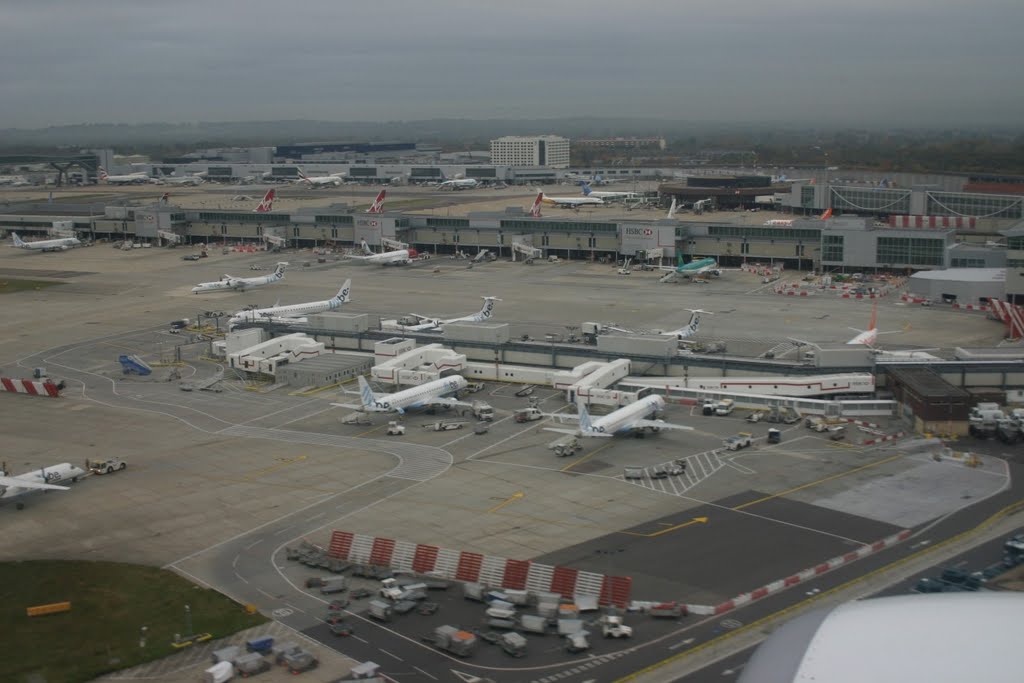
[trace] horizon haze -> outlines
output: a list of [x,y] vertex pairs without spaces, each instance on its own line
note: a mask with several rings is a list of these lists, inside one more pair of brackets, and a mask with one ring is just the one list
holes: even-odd
[[189,0],[159,4],[112,0],[90,3],[44,0],[4,7],[5,39],[0,45],[0,128],[33,128],[79,124],[313,119],[327,121],[403,121],[439,118],[526,119],[594,116],[718,122],[803,123],[826,126],[994,126],[1019,124],[1024,117],[1019,31],[1024,5],[1008,0],[984,0],[968,5],[911,0],[895,5],[876,0],[844,5],[795,0],[765,4],[744,0],[668,4],[652,1],[564,0],[555,4],[530,0],[498,7],[465,0],[440,0],[414,7],[392,0],[363,5],[313,0],[291,7],[265,1],[212,3]]

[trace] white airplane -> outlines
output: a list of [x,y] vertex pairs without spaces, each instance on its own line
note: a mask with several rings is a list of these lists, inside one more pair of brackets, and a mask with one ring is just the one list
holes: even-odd
[[340,404],[336,403],[332,405],[368,412],[396,412],[403,415],[410,408],[439,406],[443,407],[466,406],[470,404],[445,396],[465,389],[469,385],[463,376],[456,375],[427,382],[419,386],[389,394],[375,394],[363,376],[358,377],[360,404]]
[[412,325],[401,325],[401,329],[409,331],[425,331],[435,329],[451,323],[466,322],[483,322],[492,318],[495,301],[503,301],[497,297],[483,296],[484,304],[482,308],[476,313],[452,319],[438,319],[413,313],[409,315],[419,321]]
[[[84,469],[67,463],[63,463],[15,476],[8,476],[0,470],[0,502],[9,499],[40,491],[55,490],[68,490],[68,486],[58,485],[62,482],[76,482],[78,478],[86,474]],[[24,503],[18,501],[15,507],[20,510],[24,508]]]
[[366,213],[378,214],[383,213],[383,208],[386,195],[386,190],[382,189],[378,194],[371,206],[366,211]]
[[629,433],[645,431],[658,432],[664,429],[684,430],[689,431],[692,427],[667,423],[660,419],[652,420],[647,418],[663,409],[665,405],[664,399],[658,395],[652,395],[618,409],[593,421],[583,402],[577,402],[578,413],[576,417],[559,414],[546,414],[546,416],[564,419],[575,419],[579,421],[578,430],[544,427],[544,430],[584,437],[611,437],[617,433]]
[[182,176],[164,175],[158,181],[163,184],[178,185],[199,185],[205,183],[205,173],[198,173],[196,174],[190,174]]
[[321,176],[310,177],[305,175],[306,174],[299,168],[298,176],[301,182],[305,183],[312,187],[340,186],[344,181],[346,174],[342,172]]
[[144,172],[140,172],[122,175],[109,175],[104,167],[100,166],[98,170],[99,179],[109,184],[142,184],[156,181],[150,177]]
[[543,202],[549,204],[555,205],[568,208],[575,208],[586,205],[604,205],[603,200],[595,197],[587,197],[583,196],[575,197],[549,197],[541,193]]
[[862,345],[874,347],[879,334],[891,334],[898,333],[898,330],[881,332],[877,329],[877,299],[873,304],[872,313],[869,326],[867,330],[860,330],[856,328],[849,328],[859,333],[845,343],[848,345]]
[[16,248],[39,251],[57,251],[66,250],[72,247],[81,246],[81,241],[76,238],[64,238],[34,241],[30,242],[23,241],[17,234],[12,232],[13,244]]
[[674,195],[666,217],[668,219],[673,219],[678,209],[677,200]]
[[272,205],[276,196],[275,189],[271,188],[266,193],[264,197],[253,211],[256,213],[267,213],[272,211]]
[[683,309],[691,312],[691,317],[686,326],[678,329],[669,331],[653,330],[652,333],[664,336],[674,336],[680,341],[696,334],[700,321],[700,315],[703,314],[713,315],[713,313],[699,309]]
[[283,279],[287,262],[278,262],[274,272],[263,276],[248,278],[238,278],[225,274],[221,280],[199,284],[190,291],[195,294],[212,291],[230,290],[243,291],[278,282]]
[[470,178],[454,178],[456,179],[446,180],[437,185],[437,189],[447,189],[445,188],[456,190],[473,189],[479,186],[481,184],[478,180]]
[[[775,226],[786,227],[794,225],[795,219],[774,219],[763,222],[763,226]],[[832,216],[832,209],[830,208],[823,212],[822,216],[819,216],[819,220],[829,220]]]
[[643,196],[639,193],[626,191],[596,191],[592,189],[587,181],[580,181],[583,196],[587,197],[591,197],[603,200],[634,200],[639,199]]
[[365,262],[384,265],[407,265],[418,256],[417,250],[413,248],[409,248],[385,252],[376,254],[372,251],[364,239],[361,243],[364,255],[349,255],[344,258],[360,260]]
[[272,307],[260,309],[250,309],[237,312],[229,320],[229,330],[238,324],[248,322],[256,322],[270,320],[283,320],[289,322],[296,322],[304,316],[337,309],[342,305],[350,301],[351,280],[347,279],[335,296],[330,299],[299,304]]

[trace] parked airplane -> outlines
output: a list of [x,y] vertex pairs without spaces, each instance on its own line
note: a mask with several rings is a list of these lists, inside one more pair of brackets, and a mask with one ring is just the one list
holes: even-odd
[[382,189],[378,194],[373,203],[366,211],[366,213],[372,213],[376,214],[383,213],[383,207],[386,195],[386,190]]
[[654,330],[654,334],[658,334],[664,336],[674,336],[680,341],[696,334],[700,321],[700,315],[703,314],[713,315],[713,313],[699,309],[683,309],[691,312],[691,317],[686,326],[675,330],[668,331]]
[[541,207],[543,199],[543,192],[539,192],[535,200],[528,213],[529,216],[534,217],[541,217]]
[[205,172],[202,173],[192,174],[182,176],[164,175],[157,181],[163,184],[180,185],[199,185],[205,183]]
[[666,217],[667,219],[671,219],[675,217],[675,214],[678,209],[677,199],[674,195]]
[[692,430],[692,427],[667,423],[659,419],[652,420],[647,418],[663,409],[665,405],[664,399],[658,395],[652,395],[618,409],[607,415],[592,420],[585,404],[577,402],[578,416],[574,417],[555,413],[546,416],[567,419],[576,419],[579,423],[578,430],[572,430],[545,426],[545,430],[576,436],[591,437],[610,437],[617,433],[629,433],[645,431],[658,432],[664,429]]
[[481,184],[478,180],[470,178],[454,178],[456,179],[447,180],[440,182],[437,186],[438,189],[450,189],[455,190],[474,189]]
[[104,167],[100,166],[98,170],[99,179],[109,184],[141,184],[155,181],[151,178],[144,172],[139,172],[130,174],[118,175],[109,175]]
[[482,322],[491,319],[495,305],[494,302],[503,300],[496,297],[488,296],[483,296],[484,304],[482,308],[476,313],[451,319],[437,319],[413,313],[408,316],[417,320],[417,322],[411,325],[401,325],[401,329],[409,331],[425,331],[435,329],[451,323],[466,322]]
[[580,181],[583,196],[587,197],[591,197],[603,200],[634,200],[642,198],[642,194],[634,192],[622,191],[596,191],[592,189],[587,181]]
[[867,330],[860,330],[856,328],[849,328],[859,333],[845,343],[848,345],[865,345],[873,348],[879,334],[891,334],[898,333],[900,330],[881,332],[877,330],[877,299],[873,304],[871,317],[869,326]]
[[[15,476],[8,476],[0,470],[0,502],[39,491],[54,490],[68,490],[68,486],[58,485],[62,482],[76,482],[78,478],[86,474],[84,469],[67,463],[63,463]],[[24,503],[18,501],[15,507],[20,510],[24,508]]]
[[586,205],[603,205],[604,203],[601,199],[594,197],[588,197],[584,196],[576,197],[548,197],[541,192],[542,202],[568,208],[575,208]]
[[[773,219],[764,222],[763,226],[780,226],[784,227],[793,226],[795,219]],[[830,207],[819,216],[819,220],[827,220],[831,218],[833,213]]]
[[256,213],[267,213],[272,211],[272,205],[276,196],[275,189],[271,188],[266,193],[264,197],[253,211]]
[[237,312],[229,320],[229,330],[241,323],[281,319],[293,322],[307,315],[333,310],[350,301],[351,280],[347,279],[335,296],[330,299],[299,304],[272,307],[260,309],[250,309]]
[[305,183],[312,187],[340,186],[344,181],[346,174],[342,172],[322,176],[308,177],[300,168],[298,174],[300,181]]
[[467,406],[472,405],[452,398],[445,398],[449,394],[457,393],[469,385],[463,376],[455,375],[427,382],[421,385],[389,394],[375,394],[363,376],[358,377],[360,404],[342,404],[336,403],[332,405],[368,412],[396,412],[403,415],[409,408],[430,407],[437,406],[444,407]]
[[678,263],[676,267],[664,266],[658,266],[659,270],[668,271],[673,274],[681,275],[685,278],[690,278],[705,274],[721,275],[717,262],[714,258],[706,258],[692,261],[684,264],[682,254],[678,259]]
[[195,287],[191,291],[196,294],[211,291],[228,290],[243,291],[278,282],[283,279],[287,262],[278,262],[274,272],[267,275],[250,278],[237,278],[226,274],[220,281],[201,283]]
[[57,251],[66,250],[73,247],[81,246],[81,241],[76,238],[63,238],[25,242],[17,234],[12,232],[13,243],[15,247],[23,249],[39,251]]
[[364,239],[361,243],[364,255],[349,255],[344,258],[354,259],[372,263],[386,265],[407,265],[418,256],[417,250],[413,248],[409,248],[385,252],[376,254],[372,251]]

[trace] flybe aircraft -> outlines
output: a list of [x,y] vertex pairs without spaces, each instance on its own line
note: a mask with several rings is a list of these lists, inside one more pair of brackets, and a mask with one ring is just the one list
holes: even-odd
[[347,279],[335,296],[330,299],[299,304],[256,309],[243,310],[236,313],[229,319],[229,330],[241,323],[281,319],[291,322],[296,322],[304,316],[336,309],[350,300],[351,279]]
[[274,272],[268,275],[250,278],[236,278],[230,275],[224,275],[222,279],[217,281],[200,283],[190,291],[195,294],[213,291],[221,291],[225,290],[244,291],[278,282],[283,279],[285,268],[288,264],[287,262],[278,262]]
[[332,404],[340,407],[351,408],[367,412],[387,412],[404,414],[407,409],[413,408],[437,406],[448,407],[472,405],[452,398],[446,398],[447,395],[456,393],[466,388],[469,383],[461,376],[455,375],[427,382],[421,385],[389,394],[375,394],[363,376],[358,377],[360,404]]
[[648,431],[657,432],[664,430],[692,430],[692,427],[667,423],[659,419],[652,420],[647,418],[662,410],[666,404],[660,395],[652,395],[634,402],[596,419],[592,419],[585,405],[577,402],[578,414],[576,418],[560,414],[550,414],[546,416],[564,419],[577,419],[579,424],[576,430],[548,427],[544,430],[585,437],[604,437],[609,438],[618,433],[628,433]]

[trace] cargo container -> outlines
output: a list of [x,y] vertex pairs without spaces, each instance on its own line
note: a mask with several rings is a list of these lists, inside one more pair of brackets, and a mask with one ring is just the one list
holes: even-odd
[[370,616],[380,621],[389,622],[393,615],[393,610],[390,604],[381,600],[371,600],[368,605]]
[[548,619],[538,615],[520,615],[519,620],[520,628],[525,631],[540,634],[546,634],[548,627]]
[[238,646],[229,646],[213,651],[211,655],[212,663],[229,662],[234,662],[235,659],[241,655],[242,651]]
[[499,645],[506,654],[515,657],[522,657],[526,655],[527,640],[522,635],[513,632],[503,634],[499,641]]
[[465,599],[473,600],[483,602],[488,589],[486,585],[484,584],[472,582],[463,583],[463,595]]
[[253,652],[239,657],[233,662],[238,673],[245,677],[255,675],[269,670],[271,667],[270,663],[258,652]]
[[438,648],[460,657],[467,657],[473,654],[477,645],[477,639],[475,635],[469,632],[461,630],[449,625],[445,625],[436,628],[430,640]]

